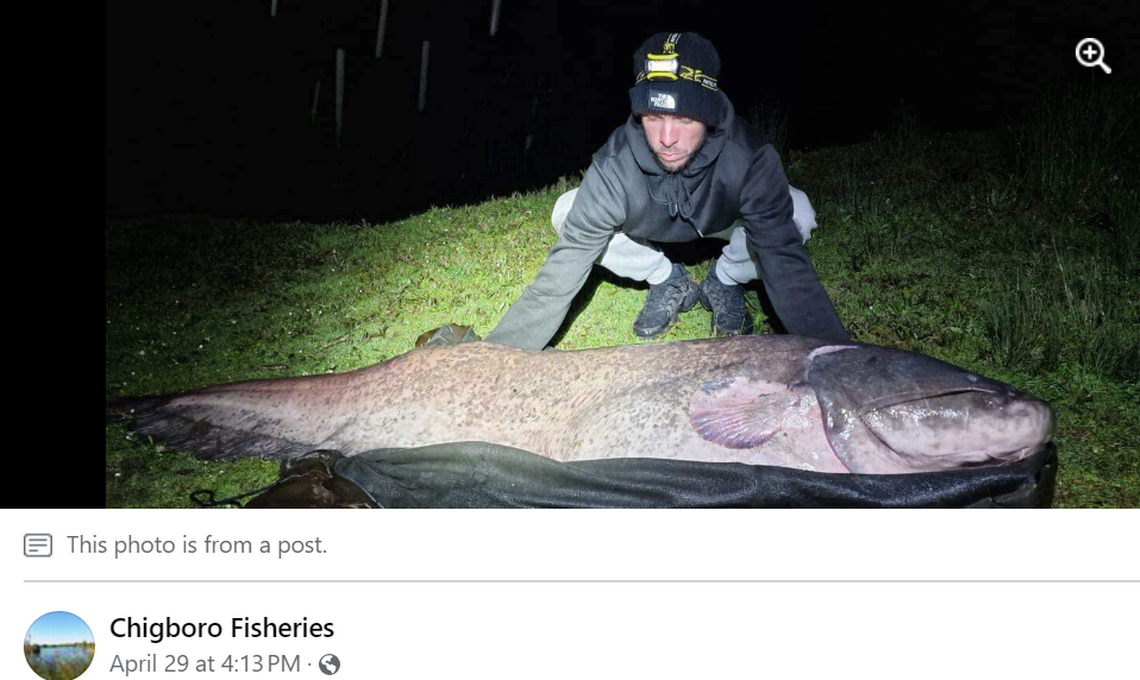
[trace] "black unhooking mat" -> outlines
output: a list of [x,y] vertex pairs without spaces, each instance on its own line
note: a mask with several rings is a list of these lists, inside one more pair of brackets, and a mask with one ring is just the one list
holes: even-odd
[[708,463],[642,458],[624,458],[561,463],[523,450],[481,442],[464,442],[412,448],[375,450],[351,457],[336,457],[330,466],[335,474],[357,484],[382,508],[430,507],[471,508],[536,507],[808,507],[837,508],[860,507],[1048,507],[1052,501],[1058,459],[1053,445],[1015,464],[998,467],[982,467],[927,473],[884,475],[818,473],[779,467],[728,463]]

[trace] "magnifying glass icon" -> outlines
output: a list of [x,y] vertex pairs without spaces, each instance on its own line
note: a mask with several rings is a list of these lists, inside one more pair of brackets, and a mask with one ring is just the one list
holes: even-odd
[[1080,41],[1076,48],[1076,58],[1081,65],[1087,67],[1100,66],[1106,74],[1112,74],[1111,68],[1104,63],[1105,50],[1103,44],[1097,38],[1085,38]]

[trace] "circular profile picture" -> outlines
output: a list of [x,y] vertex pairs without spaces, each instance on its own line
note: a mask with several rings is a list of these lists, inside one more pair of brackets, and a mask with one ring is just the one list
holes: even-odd
[[82,619],[68,612],[56,611],[39,617],[30,627],[24,641],[24,655],[31,669],[45,680],[70,680],[83,674],[91,664],[95,651],[94,639],[90,628]]

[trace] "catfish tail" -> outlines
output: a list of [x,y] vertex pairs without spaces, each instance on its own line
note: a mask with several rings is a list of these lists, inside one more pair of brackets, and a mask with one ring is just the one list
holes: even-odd
[[106,400],[105,406],[105,418],[107,422],[116,422],[127,421],[133,418],[135,413],[149,413],[169,402],[169,397],[157,396],[124,396]]
[[198,458],[210,460],[231,460],[241,458],[260,458],[279,459],[298,458],[318,447],[310,442],[300,442],[229,426],[215,421],[207,414],[198,414],[172,404],[178,394],[152,396],[120,397],[106,402],[106,418],[107,422],[124,421],[129,429],[141,436],[148,437],[167,448],[186,452]]

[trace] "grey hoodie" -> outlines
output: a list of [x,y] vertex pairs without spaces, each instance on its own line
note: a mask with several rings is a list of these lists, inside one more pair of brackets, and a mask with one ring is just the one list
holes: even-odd
[[689,167],[680,173],[667,173],[656,164],[639,119],[632,115],[594,155],[559,238],[534,280],[485,340],[527,349],[543,349],[563,322],[573,299],[584,284],[591,268],[616,231],[624,232],[627,236],[659,242],[685,242],[726,229],[739,218],[745,220],[748,245],[758,260],[768,295],[779,318],[789,333],[837,341],[850,340],[817,276],[792,219],[793,207],[786,178],[777,152],[750,127],[735,117],[734,109],[725,96],[726,114],[721,124],[708,130],[706,141]]

